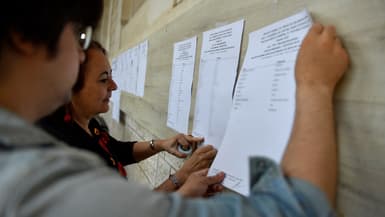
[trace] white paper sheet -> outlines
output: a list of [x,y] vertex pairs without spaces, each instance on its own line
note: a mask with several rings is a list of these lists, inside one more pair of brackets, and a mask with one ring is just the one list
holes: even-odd
[[232,93],[237,72],[243,28],[244,20],[240,20],[231,24],[205,32],[203,34],[203,38],[200,63],[199,72],[199,79],[198,84],[194,118],[193,135],[205,138],[205,144],[210,144],[219,147],[222,141],[231,109],[232,101]]
[[119,67],[122,72],[122,76],[120,82],[120,89],[127,92],[140,97],[144,96],[145,83],[145,79],[147,67],[148,46],[148,42],[147,40],[127,50],[120,55],[117,59]]
[[131,82],[135,82],[131,75],[132,73],[132,66],[131,53],[131,49],[128,50],[124,52],[120,55],[118,60],[120,64],[120,74],[121,76],[119,80],[119,88],[121,91],[125,91],[129,93],[132,93],[133,89],[132,91],[131,85],[132,86]]
[[145,82],[146,73],[147,67],[148,45],[148,40],[147,40],[138,45],[138,50],[138,67],[136,91],[136,95],[142,97],[144,96]]
[[117,71],[114,75],[114,70],[113,71],[113,76],[117,77],[116,78],[115,81],[117,83],[119,92],[120,91],[127,91],[126,89],[128,81],[127,78],[127,76],[125,76],[125,72],[126,74],[128,70],[127,58],[126,60],[127,52],[125,52],[123,53],[117,57]]
[[138,69],[139,49],[137,45],[129,50],[127,55],[128,71],[127,84],[128,84],[127,88],[128,92],[134,95],[136,95],[137,94],[136,89],[137,91],[137,87]]
[[193,77],[195,60],[196,52],[196,46],[197,36],[189,39],[174,44],[173,62],[172,73],[172,77],[170,82],[167,126],[181,133],[188,134],[188,125],[191,101],[191,94]]
[[244,195],[248,195],[250,190],[249,173],[249,156],[266,156],[280,163],[291,132],[295,109],[295,87],[294,70],[296,58],[301,43],[312,23],[310,15],[306,10],[254,32],[250,33],[247,54],[237,82],[231,115],[223,142],[210,170],[210,175],[222,170],[227,174],[223,184],[227,187]]

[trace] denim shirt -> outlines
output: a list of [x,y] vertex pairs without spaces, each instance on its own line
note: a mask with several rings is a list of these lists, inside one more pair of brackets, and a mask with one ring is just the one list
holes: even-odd
[[250,160],[251,169],[252,185],[250,196],[246,197],[233,193],[225,193],[217,195],[210,200],[203,199],[186,202],[175,193],[173,196],[175,206],[171,209],[174,211],[172,216],[185,216],[184,214],[193,210],[200,210],[188,216],[230,216],[236,217],[240,216],[269,217],[303,217],[307,216],[312,217],[330,217],[335,216],[335,212],[330,206],[325,194],[308,182],[294,178],[288,178],[284,177],[279,166],[271,160],[263,157],[255,157]]
[[103,216],[151,216],[174,217],[178,216],[195,217],[227,217],[248,216],[259,217],[272,216],[276,217],[285,216],[299,217],[304,216],[319,217],[335,216],[327,200],[324,193],[309,183],[298,179],[284,177],[279,166],[272,161],[262,157],[256,157],[250,160],[250,171],[252,184],[250,197],[246,197],[233,193],[222,193],[208,199],[187,199],[182,197],[177,193],[170,194],[155,192],[130,180],[124,180],[119,175],[104,164],[103,160],[92,154],[78,149],[71,148],[32,125],[25,122],[15,115],[0,108],[0,216],[6,217],[25,216],[53,216],[57,217],[80,216],[88,216],[92,217]]

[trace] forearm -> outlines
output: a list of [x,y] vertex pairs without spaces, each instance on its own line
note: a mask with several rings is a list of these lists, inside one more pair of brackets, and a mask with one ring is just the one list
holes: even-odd
[[177,186],[172,183],[168,178],[167,180],[166,180],[161,184],[157,187],[153,189],[155,190],[153,191],[164,192],[172,192],[177,190],[178,188]]
[[159,187],[154,188],[155,191],[164,192],[173,192],[179,189],[180,186],[184,184],[187,178],[187,175],[179,170],[179,171],[174,174],[175,180],[176,178],[177,183],[173,183],[170,179],[171,178],[166,179],[163,183],[158,186]]
[[293,130],[288,146],[283,158],[282,165],[285,175],[302,179],[308,181],[323,190],[327,195],[333,205],[335,202],[337,171],[337,150],[333,112],[332,91],[324,90],[319,91],[313,87],[308,88],[298,88],[296,95],[297,99],[296,110],[296,115],[294,123]]
[[[159,191],[163,191],[167,192],[174,191],[178,190],[178,186],[181,186],[185,184],[186,180],[190,179],[190,185],[192,182],[190,176],[196,172],[201,171],[208,168],[214,159],[216,155],[217,151],[213,146],[209,145],[198,148],[186,161],[185,161],[183,165],[174,175],[176,179],[178,184],[176,186],[169,178],[160,185],[153,190]],[[194,174],[198,177],[200,175]],[[189,188],[191,190],[191,184]]]
[[135,143],[133,147],[133,155],[136,161],[140,161],[152,156],[162,151],[163,151],[160,144],[163,141],[161,140],[154,140],[154,148],[151,148],[150,143],[150,141],[144,141]]

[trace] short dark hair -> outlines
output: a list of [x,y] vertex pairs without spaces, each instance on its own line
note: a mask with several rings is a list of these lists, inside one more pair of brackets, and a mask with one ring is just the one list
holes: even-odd
[[98,41],[94,40],[90,43],[90,45],[86,52],[86,57],[85,61],[81,64],[80,64],[78,76],[77,80],[72,89],[72,93],[77,93],[82,89],[84,85],[85,75],[86,66],[88,62],[88,58],[89,54],[88,53],[91,49],[95,49],[100,51],[105,55],[107,55],[107,53],[105,49]]
[[52,55],[56,54],[57,45],[59,37],[65,25],[71,22],[82,27],[90,25],[95,28],[102,15],[103,9],[103,0],[10,0],[0,10],[0,51],[4,50],[4,45],[8,44],[14,48],[13,41],[9,38],[12,32],[17,32],[26,40],[39,44],[45,45]]

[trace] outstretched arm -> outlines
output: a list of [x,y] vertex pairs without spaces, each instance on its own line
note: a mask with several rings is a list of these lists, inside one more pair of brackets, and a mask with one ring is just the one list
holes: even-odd
[[308,181],[318,187],[325,192],[331,203],[335,203],[337,176],[337,148],[334,121],[333,104],[333,96],[336,85],[348,67],[348,55],[336,34],[335,28],[332,26],[325,27],[320,24],[314,24],[303,41],[298,57],[296,65],[296,80],[297,84],[296,97],[296,111],[293,129],[291,137],[283,158],[282,167],[285,175],[302,179]]
[[153,140],[153,146],[150,145],[150,141],[144,141],[135,143],[133,149],[133,155],[136,161],[140,161],[145,159],[149,157],[162,151],[166,151],[171,154],[175,155],[176,157],[183,158],[187,157],[187,155],[179,152],[177,148],[179,144],[185,147],[190,147],[194,150],[196,149],[197,145],[203,141],[203,138],[193,137],[189,135],[178,134],[173,137],[167,139],[159,140]]
[[212,176],[207,176],[208,174],[208,170],[210,169],[206,168],[208,169],[203,169],[195,172],[190,175],[186,181],[186,182],[177,192],[183,196],[192,198],[197,197],[206,197],[214,195],[214,194],[223,190],[223,186],[220,184],[223,180],[225,176],[226,175],[222,172]]
[[[208,168],[210,166],[216,155],[217,151],[214,147],[210,145],[206,145],[199,148],[194,152],[190,158],[185,161],[183,165],[174,175],[178,185],[175,185],[169,178],[160,185],[153,190],[157,191],[168,192],[176,191],[180,186],[184,186],[184,184],[190,175],[197,171]],[[194,187],[194,182],[190,181],[189,183]],[[183,194],[186,196],[188,194]]]

